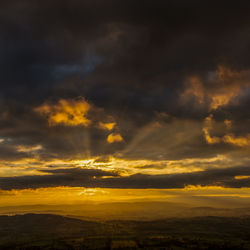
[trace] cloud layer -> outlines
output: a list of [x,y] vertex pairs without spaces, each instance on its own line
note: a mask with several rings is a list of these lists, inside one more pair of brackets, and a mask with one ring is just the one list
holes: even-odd
[[[43,1],[16,0],[0,2],[0,66],[0,174],[12,176],[21,169],[23,175],[1,180],[1,189],[17,188],[48,185],[77,185],[115,187],[177,187],[182,187],[186,185],[211,185],[211,181],[204,179],[214,170],[214,181],[221,174],[213,169],[224,171],[239,166],[249,166],[250,128],[249,110],[250,106],[250,63],[249,59],[250,43],[249,31],[250,15],[250,2],[243,0],[238,4],[223,1],[210,1],[205,3],[197,0],[185,1],[116,1],[112,0],[98,1],[94,0],[78,1]],[[46,169],[51,162],[64,162],[93,159],[106,159],[105,169],[96,169],[106,173],[110,157],[126,161],[126,166],[116,165],[117,170],[127,175],[113,178],[89,179],[87,184],[82,184],[82,179],[71,181],[71,174],[52,172],[48,175],[40,176],[24,176],[25,169],[39,171]],[[248,179],[234,179],[233,175],[228,179],[218,179],[218,185],[234,187],[248,186]],[[142,166],[134,165],[129,168],[129,161],[146,161]],[[180,175],[172,177],[163,175],[177,169]],[[189,173],[200,169],[201,173]],[[239,171],[239,175],[248,175]]]
[[98,187],[107,188],[117,188],[146,189],[150,188],[155,189],[159,188],[164,189],[169,189],[184,188],[191,185],[198,186],[216,186],[230,188],[235,188],[250,187],[250,172],[249,167],[233,167],[235,168],[221,169],[213,169],[205,171],[179,174],[157,175],[153,175],[137,174],[125,177],[120,176],[116,173],[98,170],[74,168],[72,169],[67,169],[45,170],[44,172],[49,173],[49,175],[44,175],[13,177],[4,177],[0,178],[0,188],[4,190],[19,189],[40,188],[64,186],[94,188]]

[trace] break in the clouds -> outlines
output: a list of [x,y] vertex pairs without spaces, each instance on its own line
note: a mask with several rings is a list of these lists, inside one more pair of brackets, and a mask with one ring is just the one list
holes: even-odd
[[[125,187],[146,187],[151,185],[155,187],[182,187],[187,183],[191,185],[210,185],[205,176],[209,175],[211,169],[226,170],[240,165],[249,166],[250,134],[250,67],[249,54],[250,50],[249,23],[250,2],[243,0],[236,4],[225,1],[215,1],[203,2],[194,0],[188,1],[105,1],[47,1],[14,0],[0,2],[0,82],[1,86],[0,103],[0,172],[7,176],[18,175],[12,179],[1,179],[1,189],[18,187],[33,187],[29,183],[40,181],[39,172],[45,170],[53,162],[68,165],[71,161],[74,167],[78,167],[76,161],[106,159],[105,166],[93,164],[90,169],[96,168],[101,171],[118,170],[122,177],[96,179],[88,179],[86,186]],[[175,177],[164,176],[167,173],[190,174],[195,171],[201,171],[204,178],[190,183]],[[223,186],[248,186],[247,179],[219,179],[217,183]],[[40,177],[50,181],[50,186],[57,186],[60,173],[51,172]],[[59,185],[73,185],[64,173]],[[85,185],[82,179],[78,179],[75,185]],[[111,158],[116,159],[116,166],[108,160]],[[139,166],[136,162],[144,162]],[[215,171],[214,176],[220,173]]]

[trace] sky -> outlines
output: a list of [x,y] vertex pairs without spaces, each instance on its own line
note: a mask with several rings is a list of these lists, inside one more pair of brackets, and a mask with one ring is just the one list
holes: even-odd
[[[250,18],[250,2],[242,0],[235,3],[225,1],[169,0],[165,1],[73,0],[69,1],[3,0],[0,4],[0,194],[1,206],[10,205],[62,203],[66,200],[77,204],[90,199],[94,201],[147,200],[166,200],[170,197],[178,197],[179,201],[191,202],[186,197],[200,196],[209,197],[229,197],[240,206],[241,198],[250,203]],[[210,205],[205,198],[204,205]]]

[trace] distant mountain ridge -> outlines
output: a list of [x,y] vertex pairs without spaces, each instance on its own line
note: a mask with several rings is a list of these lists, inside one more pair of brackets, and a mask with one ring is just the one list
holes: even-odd
[[68,216],[69,215],[73,217],[87,220],[102,221],[122,219],[125,220],[143,220],[148,221],[176,217],[183,218],[187,217],[208,216],[231,217],[246,216],[250,216],[250,207],[245,207],[233,208],[235,207],[224,208],[208,206],[205,207],[201,206],[188,206],[187,204],[166,202],[118,202],[116,203],[84,204],[74,205],[38,205],[14,206],[0,207],[0,214],[4,215],[6,214],[10,215],[31,213],[42,214],[56,214],[64,216]]

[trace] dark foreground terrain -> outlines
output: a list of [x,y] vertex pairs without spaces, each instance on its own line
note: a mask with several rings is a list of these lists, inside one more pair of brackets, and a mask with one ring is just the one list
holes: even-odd
[[26,215],[4,216],[0,216],[0,249],[8,249],[12,250],[19,249],[100,249],[212,249],[230,249],[234,250],[241,249],[250,249],[250,217],[233,218],[213,217],[200,217],[180,219],[167,219],[148,222],[144,221],[117,221],[99,222],[85,221],[61,216],[46,214],[24,214]]

